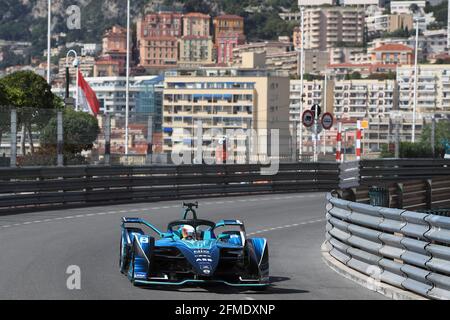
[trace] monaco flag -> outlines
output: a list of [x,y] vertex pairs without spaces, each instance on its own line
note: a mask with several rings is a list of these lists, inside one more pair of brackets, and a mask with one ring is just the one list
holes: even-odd
[[86,81],[80,71],[78,71],[78,81],[77,86],[78,84],[79,94],[78,92],[79,98],[78,103],[82,110],[89,110],[93,115],[97,116],[100,110],[100,104],[97,98],[95,93]]

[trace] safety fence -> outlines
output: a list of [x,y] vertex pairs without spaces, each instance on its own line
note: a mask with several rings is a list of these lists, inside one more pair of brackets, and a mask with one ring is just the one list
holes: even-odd
[[[450,299],[450,217],[412,211],[404,209],[377,207],[367,204],[354,202],[338,198],[335,194],[327,194],[327,205],[326,248],[330,255],[345,265],[370,277],[375,285],[379,281],[429,298],[444,299]],[[447,189],[447,197],[450,198],[450,189]]]
[[17,210],[80,205],[91,205],[121,203],[139,201],[153,201],[188,198],[254,194],[312,191],[327,191],[338,187],[339,168],[336,163],[302,163],[280,164],[278,172],[273,175],[264,175],[264,165],[212,165],[117,167],[110,166],[38,167],[7,169],[0,169],[0,214]]

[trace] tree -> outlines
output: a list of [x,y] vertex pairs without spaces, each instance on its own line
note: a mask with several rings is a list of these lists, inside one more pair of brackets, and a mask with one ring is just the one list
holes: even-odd
[[[436,154],[441,154],[444,149],[444,141],[450,141],[450,121],[440,121],[436,123],[435,132],[435,146]],[[421,136],[420,142],[424,145],[431,147],[431,138],[432,128],[430,124],[424,126]]]
[[420,10],[419,6],[415,3],[414,3],[410,5],[409,9],[412,14],[415,14],[419,12]]
[[[20,71],[11,74],[1,79],[6,91],[6,98],[9,105],[17,110],[18,125],[22,127],[22,132],[28,134],[31,152],[34,153],[33,134],[33,127],[38,130],[45,126],[50,118],[55,115],[55,109],[62,107],[61,101],[51,92],[51,88],[44,78],[31,71]],[[22,146],[23,148],[25,139],[22,139]]]
[[[70,108],[64,110],[63,117],[63,131],[64,133],[63,138],[64,142],[63,151],[64,155],[78,155],[83,151],[87,151],[92,149],[94,143],[97,138],[100,131],[97,119],[93,116],[84,112],[77,112]],[[50,120],[41,133],[41,144],[44,149],[53,150],[57,143],[57,119],[55,117]]]
[[211,12],[211,8],[207,1],[201,0],[187,0],[184,5],[184,10],[187,12],[198,12],[207,14]]

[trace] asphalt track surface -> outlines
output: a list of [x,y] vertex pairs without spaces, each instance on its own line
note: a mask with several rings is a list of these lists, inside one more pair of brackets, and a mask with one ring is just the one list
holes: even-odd
[[[180,219],[182,210],[180,201],[173,201],[154,203],[143,203],[41,212],[4,216],[0,216],[0,299],[172,299],[179,300],[202,299],[258,300],[267,299],[383,299],[381,295],[370,291],[342,277],[327,267],[322,260],[320,247],[324,240],[325,228],[325,193],[306,193],[300,194],[291,194],[205,199],[200,199],[199,217],[215,221],[223,219],[239,219],[245,221],[248,236],[260,236],[269,239],[271,287],[262,292],[258,292],[219,285],[202,287],[192,286],[177,288],[134,288],[126,277],[119,272],[118,267],[121,216],[144,217],[163,230],[171,220]],[[72,265],[79,266],[81,271],[81,290],[67,290],[67,268]]]

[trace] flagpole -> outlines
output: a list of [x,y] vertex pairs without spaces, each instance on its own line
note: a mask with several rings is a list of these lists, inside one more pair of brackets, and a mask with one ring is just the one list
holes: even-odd
[[125,131],[125,155],[128,155],[129,149],[128,151],[129,136],[128,138],[129,132],[129,78],[130,56],[130,0],[127,0],[127,45],[126,68],[126,98]]
[[76,71],[76,89],[75,106],[75,110],[78,111],[79,111],[79,64],[77,60]]
[[47,83],[50,84],[51,82],[51,66],[50,68],[51,60],[51,52],[50,54],[51,48],[51,0],[48,0],[48,18],[47,47]]

